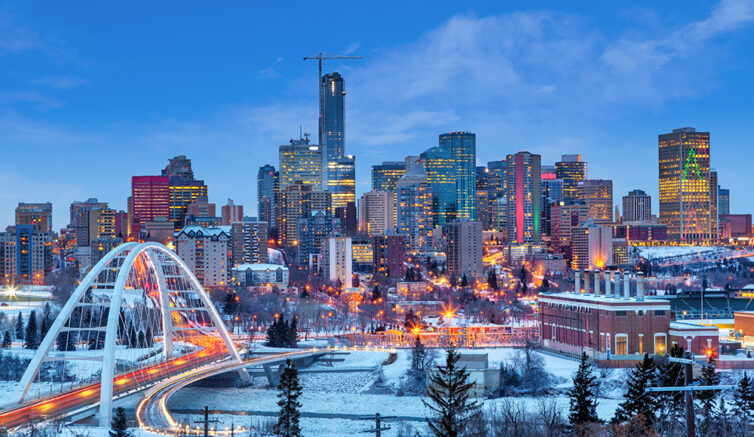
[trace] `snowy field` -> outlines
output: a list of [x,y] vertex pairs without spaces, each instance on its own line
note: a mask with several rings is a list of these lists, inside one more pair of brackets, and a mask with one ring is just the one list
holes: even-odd
[[[335,356],[346,360],[331,365],[321,362],[309,368],[330,371],[316,374],[303,373],[299,376],[304,390],[301,399],[302,424],[304,435],[311,436],[354,435],[374,424],[366,421],[355,420],[357,416],[371,416],[378,412],[384,416],[398,416],[397,422],[405,422],[425,434],[427,430],[423,419],[428,413],[420,396],[401,396],[369,392],[381,371],[385,385],[397,390],[410,365],[410,350],[399,350],[397,360],[389,365],[381,365],[390,355],[386,352],[353,351],[348,355]],[[233,424],[246,427],[255,421],[272,418],[278,411],[276,390],[270,388],[264,378],[256,378],[252,387],[236,388],[188,387],[177,392],[169,401],[169,408],[180,410],[200,410],[205,406],[233,414],[220,414],[213,417],[220,421],[217,428],[222,429]],[[567,415],[568,400],[564,392],[571,384],[571,377],[579,365],[576,361],[540,354],[544,361],[546,370],[554,376],[556,395],[546,397],[556,400]],[[625,370],[613,370],[606,374],[597,414],[607,420],[611,418],[625,390]],[[488,352],[489,367],[498,368],[500,363],[513,359],[519,350],[511,348],[477,349],[473,353]],[[526,409],[535,410],[543,398],[527,397],[517,397],[484,400],[485,409],[510,399],[523,403]],[[176,413],[176,419],[180,422],[194,422],[198,417]],[[334,373],[333,370],[361,369],[378,368],[370,371]],[[399,423],[395,423],[392,430],[383,434],[393,436]]]

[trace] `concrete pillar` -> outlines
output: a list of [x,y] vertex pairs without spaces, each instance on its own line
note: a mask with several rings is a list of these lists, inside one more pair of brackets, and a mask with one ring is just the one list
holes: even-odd
[[586,269],[584,272],[584,287],[585,293],[589,293],[591,292],[590,287],[590,270]]
[[572,290],[576,293],[580,293],[580,270],[575,270],[574,273],[574,290]]
[[600,295],[601,293],[600,289],[601,287],[601,271],[599,270],[595,270],[594,273],[594,294],[596,295]]
[[644,276],[643,272],[639,272],[636,274],[637,278],[637,299],[639,300],[643,300],[644,298]]
[[628,271],[624,271],[623,274],[623,294],[624,298],[630,298],[630,276]]

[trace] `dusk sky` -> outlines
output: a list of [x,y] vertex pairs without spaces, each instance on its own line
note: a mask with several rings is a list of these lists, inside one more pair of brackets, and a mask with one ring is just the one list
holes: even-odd
[[256,215],[256,177],[258,166],[277,163],[278,147],[303,130],[317,139],[317,63],[301,59],[320,51],[363,56],[363,60],[326,63],[326,70],[343,74],[346,88],[346,153],[357,155],[357,195],[370,189],[370,165],[419,153],[437,144],[439,133],[458,130],[476,132],[478,165],[521,150],[542,154],[543,164],[553,164],[563,153],[580,153],[588,163],[588,177],[614,179],[614,203],[632,189],[641,188],[653,196],[653,212],[657,213],[657,135],[685,125],[711,132],[711,160],[722,186],[731,189],[731,213],[752,213],[753,193],[754,2],[745,0],[670,2],[462,2],[206,2],[17,2],[0,8],[0,229],[12,224],[16,203],[53,201],[55,230],[68,224],[70,202],[94,197],[125,210],[132,175],[158,174],[169,158],[182,153],[192,159],[196,176],[208,183],[210,200],[222,206],[229,197],[245,206],[247,215]]

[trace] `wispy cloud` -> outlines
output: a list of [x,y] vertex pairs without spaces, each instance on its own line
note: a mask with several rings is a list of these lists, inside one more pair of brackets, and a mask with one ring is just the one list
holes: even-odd
[[31,81],[32,84],[51,87],[58,89],[72,89],[89,83],[87,79],[64,76],[48,76],[40,78]]

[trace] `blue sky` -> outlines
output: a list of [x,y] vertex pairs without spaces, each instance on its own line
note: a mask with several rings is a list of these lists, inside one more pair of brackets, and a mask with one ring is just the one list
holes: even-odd
[[462,2],[328,2],[234,2],[128,2],[21,2],[0,6],[0,227],[13,223],[13,209],[18,201],[53,201],[55,227],[67,224],[69,202],[94,197],[125,210],[131,175],[157,174],[171,156],[184,153],[193,159],[195,174],[209,184],[210,200],[222,205],[230,197],[255,214],[256,170],[265,163],[277,164],[277,147],[303,130],[317,136],[316,64],[301,59],[320,51],[361,55],[363,61],[329,62],[325,68],[343,73],[347,88],[346,152],[357,156],[358,192],[368,191],[370,165],[386,160],[398,160],[436,145],[438,133],[464,129],[477,133],[477,154],[480,165],[523,149],[542,154],[544,163],[554,163],[562,153],[581,153],[589,168],[589,177],[614,179],[615,203],[631,188],[648,190],[657,206],[657,135],[685,125],[711,132],[711,159],[722,186],[730,188],[732,213],[751,213],[754,151],[751,130],[754,115],[754,0],[694,1],[670,2]]

